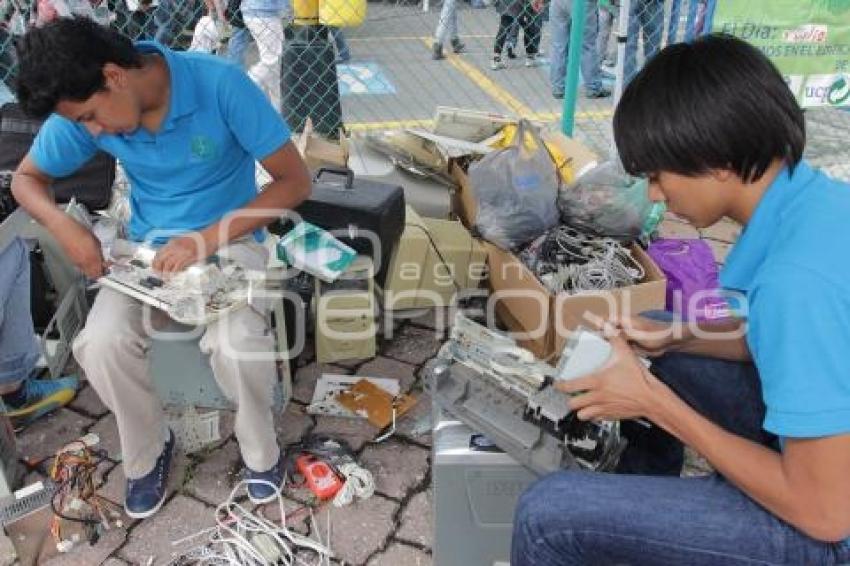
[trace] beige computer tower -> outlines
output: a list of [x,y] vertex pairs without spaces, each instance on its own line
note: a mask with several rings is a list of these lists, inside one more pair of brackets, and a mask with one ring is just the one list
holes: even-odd
[[327,283],[316,279],[315,294],[315,329],[317,360],[320,364],[343,360],[373,358],[376,354],[376,326],[375,317],[376,309],[374,289],[374,269],[371,259],[359,255],[349,268],[334,283]]

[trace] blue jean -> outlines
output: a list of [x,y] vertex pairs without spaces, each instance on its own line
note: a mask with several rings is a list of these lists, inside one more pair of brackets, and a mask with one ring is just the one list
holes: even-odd
[[643,37],[644,63],[652,57],[661,49],[664,21],[664,0],[632,0],[629,17],[627,39],[625,51],[624,72],[625,82],[629,82],[637,72],[637,50],[639,37],[642,31]]
[[[571,12],[572,0],[552,0],[549,9],[549,15],[551,35],[550,60],[550,84],[553,92],[563,93],[564,89],[567,55],[571,25]],[[588,91],[594,91],[603,88],[600,80],[599,55],[596,44],[598,32],[597,0],[586,0],[586,13],[582,46],[581,63],[581,72],[585,87]]]
[[234,27],[233,32],[228,42],[226,53],[226,58],[230,61],[240,66],[244,66],[244,59],[248,46],[252,40],[249,30],[245,27]]
[[[630,441],[616,474],[565,471],[553,473],[534,484],[520,499],[515,517],[511,565],[545,566],[584,564],[718,565],[723,564],[836,564],[850,560],[850,547],[845,543],[833,544],[816,541],[769,513],[718,474],[699,478],[678,478],[683,459],[681,443],[658,427],[647,428],[624,422],[623,432]],[[654,361],[652,371],[696,410],[735,434],[775,448],[776,438],[760,428],[765,412],[758,373],[753,364],[723,361],[683,354],[669,354]]]
[[442,45],[449,41],[458,37],[457,0],[443,0],[443,4],[441,10],[437,27],[434,34],[435,42]]
[[30,274],[29,251],[25,243],[16,237],[13,241],[0,251],[0,385],[8,386],[21,382],[32,374],[40,354],[40,348],[34,330],[30,307]]

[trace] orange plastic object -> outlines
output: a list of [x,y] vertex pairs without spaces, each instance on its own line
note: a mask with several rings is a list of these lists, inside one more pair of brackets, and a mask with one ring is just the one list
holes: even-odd
[[296,466],[299,472],[304,477],[309,488],[318,498],[324,500],[332,497],[343,487],[343,482],[330,467],[324,462],[311,455],[304,454],[296,458]]

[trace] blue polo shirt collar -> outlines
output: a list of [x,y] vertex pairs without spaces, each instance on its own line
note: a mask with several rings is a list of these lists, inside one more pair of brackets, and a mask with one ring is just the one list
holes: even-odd
[[[155,41],[140,41],[135,43],[135,48],[144,53],[158,53],[163,56],[169,69],[170,81],[170,91],[169,109],[158,134],[173,130],[178,119],[193,114],[199,107],[197,99],[195,86],[188,68],[186,62],[175,56],[170,49]],[[140,136],[147,139],[150,133],[140,128],[128,137]]]
[[728,256],[720,277],[722,287],[744,292],[750,292],[756,274],[766,258],[778,223],[781,223],[787,206],[798,190],[814,178],[817,173],[805,161],[801,161],[794,167],[793,174],[787,166],[782,169],[766,191],[749,221]]

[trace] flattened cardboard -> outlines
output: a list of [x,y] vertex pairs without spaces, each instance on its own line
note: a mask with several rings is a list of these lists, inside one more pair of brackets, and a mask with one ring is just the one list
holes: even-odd
[[341,392],[337,397],[337,402],[352,412],[359,415],[365,414],[370,423],[382,429],[392,424],[394,406],[396,413],[396,420],[412,408],[416,403],[416,399],[409,395],[393,396],[368,380],[364,379],[357,383],[347,391]]

